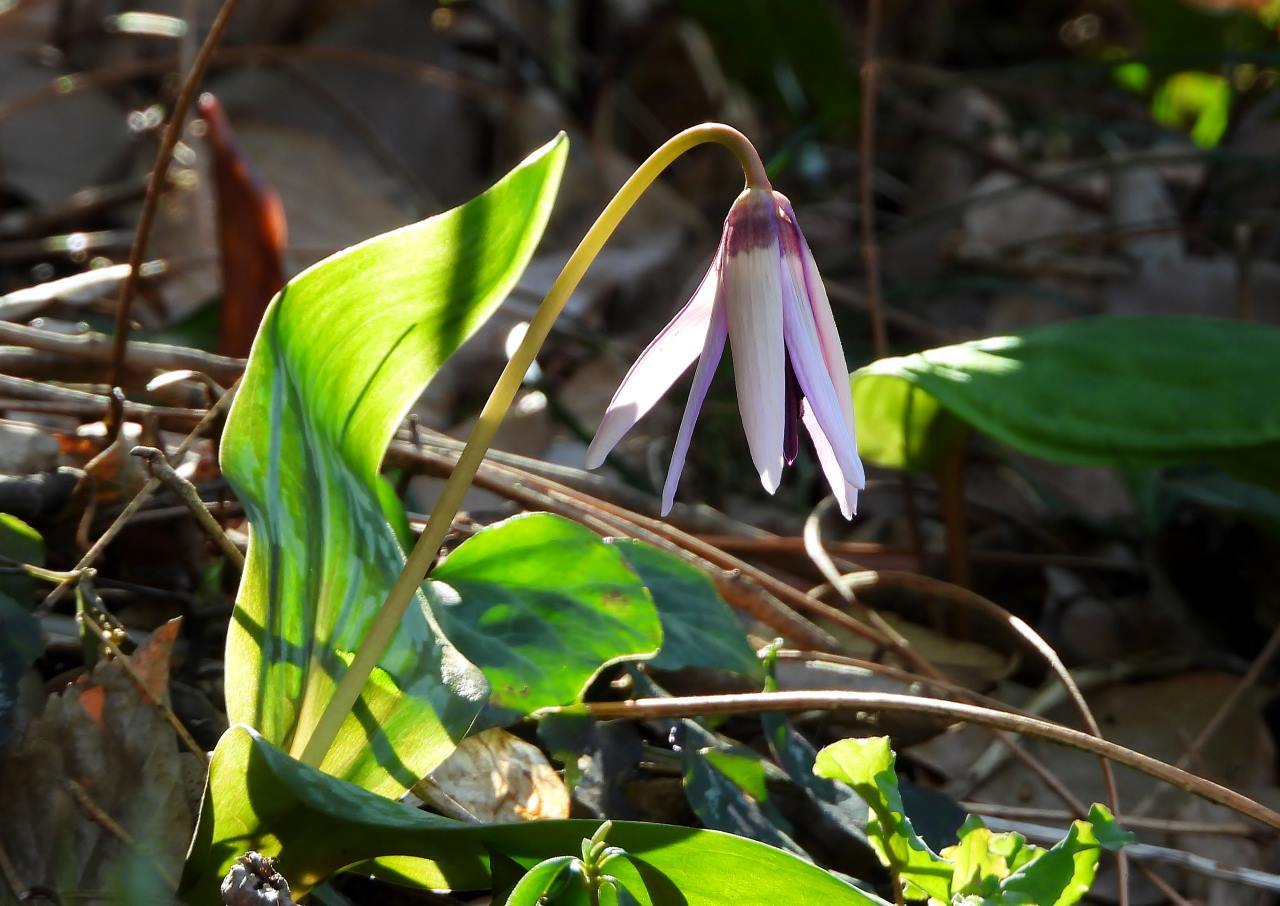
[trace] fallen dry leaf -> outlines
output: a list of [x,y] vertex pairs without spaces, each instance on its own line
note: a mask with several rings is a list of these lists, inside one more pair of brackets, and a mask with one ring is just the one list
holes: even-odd
[[[154,702],[166,698],[170,653],[181,621],[175,620],[158,629],[130,661],[146,687],[145,693],[118,662],[106,661],[46,701],[43,714],[30,721],[22,738],[0,754],[0,801],[5,803],[0,839],[18,882],[26,889],[40,887],[75,895],[77,900],[102,896],[124,902],[141,895],[162,897],[175,888],[194,824],[197,803],[189,798],[187,775],[202,774],[204,767],[193,755],[180,751],[174,732]],[[139,875],[147,879],[144,891],[135,886]]]
[[491,729],[465,739],[449,758],[429,775],[427,788],[418,790],[428,801],[432,801],[431,786],[480,821],[489,822],[567,818],[570,810],[570,795],[563,781],[538,748],[501,729]]

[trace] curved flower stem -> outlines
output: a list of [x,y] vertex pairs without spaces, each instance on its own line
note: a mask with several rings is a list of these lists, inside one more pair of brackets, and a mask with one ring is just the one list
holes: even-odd
[[742,133],[724,124],[701,124],[674,135],[639,166],[610,201],[578,245],[549,290],[518,347],[501,374],[402,571],[303,747],[300,760],[318,768],[336,736],[342,723],[351,712],[372,671],[390,643],[411,600],[431,566],[465,494],[540,347],[585,272],[627,212],[650,185],[676,158],[700,144],[717,143],[731,151],[742,166],[748,188],[772,188],[758,153]]
[[1037,737],[1098,755],[1146,774],[1182,790],[1221,805],[1275,829],[1280,829],[1280,813],[1224,786],[1118,744],[1063,725],[1019,714],[945,700],[899,694],[840,691],[791,691],[642,699],[614,702],[592,702],[549,711],[587,714],[597,720],[668,718],[785,711],[834,710],[912,713],[977,724]]

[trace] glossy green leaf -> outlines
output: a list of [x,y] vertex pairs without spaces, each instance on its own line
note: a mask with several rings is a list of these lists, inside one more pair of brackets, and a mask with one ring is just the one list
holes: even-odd
[[953,866],[932,851],[914,830],[903,806],[895,769],[895,758],[886,736],[863,739],[845,739],[820,750],[813,769],[817,775],[848,784],[868,804],[867,836],[884,865],[901,880],[906,896],[911,899],[932,898],[949,903]]
[[573,856],[557,856],[538,863],[521,878],[506,901],[506,906],[585,906],[590,904],[588,881],[582,869],[582,862]]
[[1252,480],[1280,482],[1280,397],[1273,392],[1275,363],[1280,360],[1280,328],[1241,321],[1166,317],[1096,317],[1055,324],[1016,335],[984,339],[876,362],[852,375],[861,453],[870,461],[894,468],[930,468],[952,449],[957,437],[946,418],[957,420],[1029,454],[1064,462],[1098,465],[1148,466],[1202,460],[1214,461]]
[[[501,303],[528,262],[549,215],[568,148],[562,136],[533,154],[488,191],[458,208],[369,240],[322,261],[287,283],[265,315],[223,436],[221,467],[248,512],[252,527],[248,557],[228,637],[226,690],[229,719],[256,727],[270,741],[298,753],[404,561],[391,524],[402,516],[380,491],[379,462],[399,421],[428,380]],[[424,598],[410,612],[324,763],[325,770],[387,795],[399,793],[444,759],[471,725],[486,699],[483,677],[439,633]]]
[[[216,906],[220,901],[218,884],[235,857],[250,849],[273,857],[298,897],[336,871],[377,856],[400,855],[435,861],[441,886],[470,890],[489,888],[489,851],[496,851],[528,868],[551,857],[578,854],[583,838],[592,836],[600,822],[575,820],[496,825],[462,824],[373,794],[296,762],[248,728],[234,727],[224,735],[213,755],[200,817],[180,889],[184,901],[195,906]],[[614,822],[607,841],[623,848],[641,880],[629,881],[612,860],[605,863],[606,872],[619,875],[634,894],[640,882],[654,906],[719,906],[724,903],[763,904],[805,901],[837,906],[884,906],[883,901],[864,893],[799,858],[756,842],[708,830],[628,822]]]
[[620,551],[651,592],[662,624],[663,642],[658,656],[649,662],[649,666],[661,670],[677,670],[688,666],[733,671],[758,682],[763,678],[760,662],[741,625],[717,591],[714,582],[704,573],[675,556],[643,542],[627,539],[615,539],[610,542]]
[[490,711],[483,724],[510,722],[541,708],[576,703],[601,667],[622,660],[653,656],[662,643],[662,627],[650,594],[618,550],[584,527],[548,513],[533,513],[515,517],[483,529],[459,547],[431,574],[430,590],[437,617],[445,633],[467,659],[481,668],[491,686]]

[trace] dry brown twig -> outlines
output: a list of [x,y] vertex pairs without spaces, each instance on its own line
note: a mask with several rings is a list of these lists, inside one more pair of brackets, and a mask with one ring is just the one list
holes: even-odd
[[117,302],[110,379],[112,386],[120,383],[125,365],[130,325],[130,315],[146,247],[154,222],[163,188],[168,180],[168,169],[191,106],[194,101],[205,71],[229,22],[239,0],[224,0],[196,56],[174,103],[156,155],[129,254],[129,270],[121,286]]

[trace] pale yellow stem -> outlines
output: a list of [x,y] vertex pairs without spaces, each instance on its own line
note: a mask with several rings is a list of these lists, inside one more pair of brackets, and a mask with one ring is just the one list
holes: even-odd
[[751,143],[738,131],[723,124],[704,124],[682,131],[662,145],[630,176],[582,239],[549,290],[518,347],[501,374],[402,571],[307,740],[299,759],[318,768],[345,719],[349,716],[372,671],[388,647],[414,595],[425,578],[464,497],[529,368],[563,308],[589,266],[627,212],[649,186],[675,159],[694,147],[707,143],[719,143],[732,151],[742,167],[749,188],[771,189],[761,160]]

